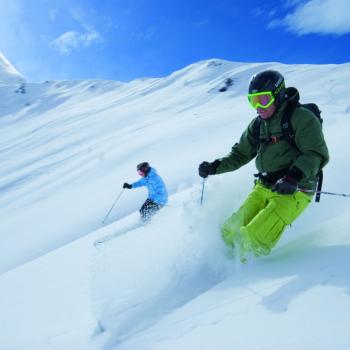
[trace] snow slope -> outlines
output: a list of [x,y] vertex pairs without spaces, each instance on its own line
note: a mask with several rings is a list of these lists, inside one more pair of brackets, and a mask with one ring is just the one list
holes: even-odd
[[[227,154],[254,114],[246,102],[246,86],[253,72],[269,68],[279,69],[286,77],[287,85],[299,87],[303,102],[317,102],[323,112],[325,133],[332,159],[325,172],[324,191],[350,192],[347,186],[348,163],[349,93],[350,64],[318,66],[314,65],[246,64],[214,59],[196,63],[164,78],[140,79],[127,83],[111,81],[48,81],[38,84],[10,80],[0,85],[0,231],[2,247],[0,258],[0,349],[232,349],[348,349],[350,345],[347,329],[350,325],[350,238],[349,199],[323,195],[320,204],[313,204],[284,235],[276,248],[269,257],[241,265],[220,241],[219,226],[240,204],[252,187],[254,165],[250,164],[236,172],[210,178],[206,183],[204,205],[199,205],[201,182],[197,174],[198,163]],[[146,196],[143,189],[124,192],[104,227],[102,221],[120,191],[123,182],[137,180],[135,165],[146,160],[153,164],[169,186],[170,202],[147,226],[139,226],[137,210]],[[225,92],[219,92],[229,77],[233,83]],[[108,242],[94,246],[94,241],[110,237]],[[1,67],[0,78],[8,76]]]
[[7,84],[24,82],[24,78],[21,75],[14,67],[6,58],[0,51],[0,85]]

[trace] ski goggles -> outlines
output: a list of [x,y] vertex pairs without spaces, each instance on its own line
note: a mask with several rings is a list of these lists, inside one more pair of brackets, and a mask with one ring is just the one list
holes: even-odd
[[268,108],[272,105],[275,100],[275,99],[272,92],[270,91],[265,91],[267,92],[263,92],[248,94],[248,100],[251,105],[254,109],[260,108],[264,109]]

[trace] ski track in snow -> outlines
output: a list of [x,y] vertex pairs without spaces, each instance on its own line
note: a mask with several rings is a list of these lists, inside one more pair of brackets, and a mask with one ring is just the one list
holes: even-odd
[[[93,279],[92,290],[95,297],[94,306],[96,317],[100,322],[101,328],[110,335],[105,345],[106,349],[110,348],[139,332],[150,327],[175,309],[185,304],[224,279],[232,273],[232,260],[228,260],[226,256],[226,250],[220,239],[218,222],[213,220],[210,228],[204,218],[209,214],[212,207],[198,208],[198,190],[174,200],[154,218],[150,224],[135,229],[122,236],[117,232],[117,237],[98,248],[93,258]],[[170,215],[174,219],[174,223],[169,227],[167,219]],[[135,247],[131,252],[127,249],[131,246]],[[128,267],[127,272],[123,271]]]

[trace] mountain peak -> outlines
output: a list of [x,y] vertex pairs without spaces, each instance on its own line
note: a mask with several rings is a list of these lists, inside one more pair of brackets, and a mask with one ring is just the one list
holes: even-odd
[[9,84],[14,83],[21,82],[25,79],[23,77],[14,67],[0,51],[0,84]]

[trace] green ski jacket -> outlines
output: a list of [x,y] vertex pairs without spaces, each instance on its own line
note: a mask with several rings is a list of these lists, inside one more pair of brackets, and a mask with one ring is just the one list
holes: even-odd
[[293,166],[298,168],[302,173],[302,178],[299,182],[300,187],[307,189],[315,190],[317,182],[317,173],[329,162],[329,154],[322,130],[322,126],[319,120],[312,112],[305,108],[301,107],[296,107],[291,118],[291,125],[295,135],[294,140],[297,147],[292,146],[288,141],[283,139],[281,121],[284,114],[289,103],[294,103],[299,101],[299,92],[294,88],[290,89],[288,89],[294,93],[286,99],[271,118],[265,120],[261,119],[260,132],[260,140],[278,140],[275,142],[262,142],[258,140],[254,134],[254,127],[255,117],[251,122],[241,136],[240,141],[233,146],[231,151],[227,156],[220,159],[221,163],[216,170],[216,174],[223,173],[236,170],[250,161],[255,158],[256,167],[259,172],[269,175],[275,180],[287,173]]

